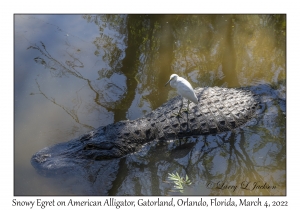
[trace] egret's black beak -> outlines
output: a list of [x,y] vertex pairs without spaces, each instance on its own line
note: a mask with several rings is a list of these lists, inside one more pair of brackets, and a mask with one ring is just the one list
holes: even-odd
[[171,79],[164,85],[166,86],[171,80]]

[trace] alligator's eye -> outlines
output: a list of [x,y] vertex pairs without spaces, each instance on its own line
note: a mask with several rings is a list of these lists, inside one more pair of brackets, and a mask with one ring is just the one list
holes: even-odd
[[94,159],[97,160],[108,160],[113,158],[107,155],[103,155],[101,156],[95,156]]
[[89,150],[94,149],[94,145],[90,143],[85,145],[84,150]]

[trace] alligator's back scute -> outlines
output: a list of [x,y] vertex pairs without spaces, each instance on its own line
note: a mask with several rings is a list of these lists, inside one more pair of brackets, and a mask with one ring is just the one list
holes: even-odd
[[258,106],[258,97],[248,90],[238,89],[232,89],[215,87],[211,88],[197,88],[195,92],[199,100],[199,104],[197,105],[193,103],[190,104],[190,112],[187,114],[182,114],[182,118],[178,118],[173,115],[173,112],[177,112],[181,103],[181,96],[178,96],[170,100],[157,109],[145,116],[145,120],[149,125],[146,131],[147,133],[146,138],[152,138],[144,140],[146,141],[153,140],[153,137],[160,140],[164,140],[180,138],[186,136],[214,134],[232,130],[242,125],[252,118]]

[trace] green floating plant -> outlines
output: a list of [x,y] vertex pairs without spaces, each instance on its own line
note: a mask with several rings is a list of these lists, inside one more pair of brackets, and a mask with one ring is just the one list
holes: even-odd
[[180,177],[180,176],[176,171],[176,174],[170,173],[167,174],[169,175],[168,178],[169,180],[174,182],[175,186],[174,184],[174,189],[179,191],[179,192],[183,193],[184,189],[187,185],[191,185],[192,183],[189,179],[187,175],[186,175],[184,179],[184,177]]

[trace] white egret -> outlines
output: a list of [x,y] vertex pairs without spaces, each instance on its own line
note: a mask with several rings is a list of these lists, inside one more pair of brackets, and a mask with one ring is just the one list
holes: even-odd
[[178,113],[177,116],[180,116],[180,113],[183,106],[183,98],[189,99],[188,100],[188,105],[186,110],[188,111],[189,107],[189,101],[191,101],[195,103],[196,104],[198,104],[198,100],[192,87],[190,83],[185,79],[181,77],[180,78],[177,74],[173,74],[170,76],[170,80],[165,84],[165,86],[169,83],[170,83],[171,87],[176,88],[178,94],[182,96],[182,104]]

